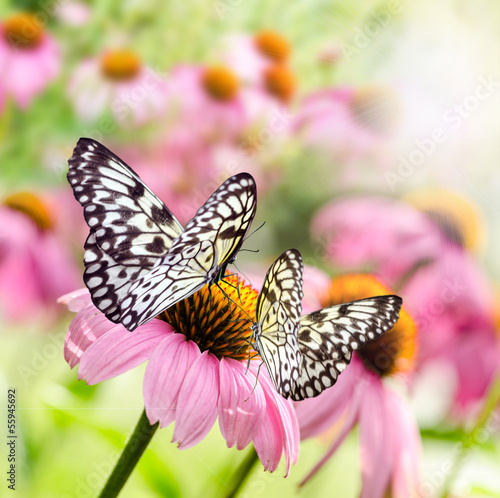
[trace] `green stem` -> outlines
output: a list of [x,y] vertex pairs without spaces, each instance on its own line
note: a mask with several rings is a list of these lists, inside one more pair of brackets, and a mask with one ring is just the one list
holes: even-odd
[[465,434],[461,443],[461,448],[456,457],[451,470],[443,486],[443,490],[441,496],[445,498],[450,495],[450,488],[460,469],[465,459],[468,455],[472,448],[478,444],[482,438],[481,433],[491,416],[493,412],[498,406],[500,402],[500,371],[496,379],[492,384],[486,397],[486,400],[474,426]]
[[225,496],[227,498],[232,498],[236,496],[249,476],[254,466],[259,460],[258,456],[253,446],[242,462],[239,466],[235,473],[235,476],[229,490]]
[[159,424],[150,425],[148,419],[144,410],[121,455],[98,498],[113,498],[117,496],[123,487],[149,443],[157,429]]

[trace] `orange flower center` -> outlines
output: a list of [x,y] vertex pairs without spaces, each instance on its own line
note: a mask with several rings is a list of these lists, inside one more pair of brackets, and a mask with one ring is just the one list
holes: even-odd
[[[402,307],[398,322],[388,331],[378,338],[369,342],[357,351],[357,355],[369,369],[382,376],[398,373],[405,373],[411,371],[414,365],[416,352],[416,326],[410,315]],[[327,293],[321,297],[321,306],[326,307],[336,305],[359,299],[368,298],[373,296],[393,294],[394,293],[371,275],[357,274],[338,277],[333,279]]]
[[41,24],[33,15],[26,13],[20,13],[6,19],[3,23],[3,35],[6,41],[13,47],[23,49],[31,49],[37,47],[41,42],[44,35],[44,31]]
[[232,100],[236,95],[239,89],[239,82],[237,76],[229,69],[223,66],[214,66],[205,69],[202,78],[202,82],[203,86],[209,95],[218,101],[225,102]]
[[191,296],[163,312],[159,317],[174,327],[176,331],[183,334],[189,339],[197,343],[201,351],[208,350],[219,358],[228,357],[240,360],[247,360],[249,352],[249,343],[252,333],[251,327],[257,302],[258,292],[235,275],[227,276],[217,283],[220,287],[214,284],[209,284]]
[[277,63],[282,63],[286,61],[290,55],[291,51],[291,46],[287,39],[280,34],[273,31],[263,31],[255,36],[255,44],[258,50],[266,57]]
[[4,200],[4,204],[12,209],[16,210],[23,213],[29,217],[43,230],[51,228],[53,224],[53,220],[48,206],[32,193],[28,192],[19,192],[9,196]]
[[282,65],[275,65],[266,69],[264,76],[265,86],[269,93],[285,103],[289,101],[295,92],[296,88],[296,80],[295,76],[290,69]]
[[375,132],[384,134],[392,132],[398,123],[401,112],[400,104],[394,93],[388,89],[383,87],[367,87],[356,90],[349,104],[351,112],[355,120],[361,125]]
[[127,49],[118,49],[105,52],[101,59],[101,72],[109,79],[116,81],[124,81],[132,79],[138,74],[141,68],[141,61],[135,53]]

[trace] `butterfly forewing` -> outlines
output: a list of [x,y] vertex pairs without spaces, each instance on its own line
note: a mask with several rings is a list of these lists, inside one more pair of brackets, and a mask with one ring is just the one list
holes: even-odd
[[289,396],[293,384],[299,375],[300,353],[298,348],[297,337],[299,323],[302,307],[302,283],[303,265],[300,253],[295,250],[288,250],[279,257],[268,270],[257,304],[254,331],[255,348],[259,353],[264,362],[277,391],[285,397]]
[[318,395],[325,389],[332,386],[350,361],[353,351],[361,347],[369,340],[375,339],[388,330],[392,328],[398,319],[402,301],[400,297],[392,295],[374,297],[355,301],[323,309],[301,317],[298,338],[299,347],[301,354],[300,376],[294,384],[291,396],[293,400],[300,400]]
[[179,301],[188,297],[208,283],[217,281],[223,274],[226,265],[234,260],[255,215],[256,209],[256,186],[253,177],[245,172],[230,178],[219,187],[188,223],[184,231],[175,241],[167,255],[158,261],[152,271],[134,283],[127,298],[121,304],[121,321],[127,329],[133,330]]
[[84,261],[85,267],[84,280],[90,291],[93,303],[112,321],[118,322],[121,317],[117,305],[127,294],[133,282],[148,273],[155,263],[167,253],[173,242],[182,232],[182,226],[161,200],[157,198],[134,171],[113,153],[95,140],[82,138],[78,143],[69,162],[68,180],[72,187],[75,197],[84,209],[85,220],[90,228],[90,233],[86,241]]

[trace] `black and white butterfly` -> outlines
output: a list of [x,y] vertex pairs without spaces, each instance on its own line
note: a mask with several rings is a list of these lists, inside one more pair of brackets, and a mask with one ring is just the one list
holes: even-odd
[[277,391],[285,397],[298,401],[318,395],[326,389],[334,385],[339,374],[346,368],[352,357],[352,351],[360,348],[368,341],[376,338],[393,327],[399,317],[402,299],[395,295],[378,296],[337,305],[301,316],[302,286],[302,277],[303,267],[301,253],[296,250],[288,250],[279,257],[268,270],[257,304],[256,313],[256,321],[253,326],[255,348],[259,353],[264,362]]
[[90,292],[94,304],[111,322],[122,323],[130,332],[179,301],[188,297],[208,283],[222,278],[229,263],[233,262],[255,215],[256,209],[256,183],[249,173],[240,173],[226,180],[211,196],[184,228],[162,201],[143,183],[138,175],[117,156],[95,140],[81,137],[69,161],[68,180],[78,201],[83,206],[85,219],[91,230],[85,244],[84,266],[84,281]]

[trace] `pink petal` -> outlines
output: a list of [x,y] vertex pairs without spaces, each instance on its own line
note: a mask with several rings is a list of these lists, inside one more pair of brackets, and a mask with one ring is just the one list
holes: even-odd
[[382,498],[385,494],[389,484],[389,479],[392,472],[394,453],[391,422],[386,403],[384,388],[381,379],[373,375],[370,388],[364,389],[364,398],[361,406],[359,423],[360,427],[361,462],[363,484],[361,498]]
[[57,299],[57,302],[66,306],[69,310],[74,312],[78,312],[88,305],[92,303],[89,292],[87,288],[83,288],[71,292],[67,294],[63,295]]
[[252,440],[260,428],[265,415],[266,402],[262,387],[257,381],[255,376],[250,370],[246,372],[246,366],[237,360],[223,358],[220,362],[220,393],[218,405],[219,421],[220,430],[227,443],[228,447],[236,446],[239,451],[245,448]]
[[114,325],[113,328],[100,337],[87,349],[81,359],[78,378],[86,380],[88,384],[94,384],[116,376],[137,366],[148,359],[158,344],[165,336],[173,333],[172,326],[160,320],[154,319],[138,328],[134,333],[129,332],[121,325]]
[[160,420],[160,427],[167,427],[175,418],[175,414],[179,392],[187,373],[196,359],[201,353],[196,343],[192,341],[188,341],[183,334],[175,333],[164,338],[156,347],[150,358],[146,370],[143,385],[146,412],[151,425]]
[[271,472],[275,471],[280,461],[283,450],[283,439],[282,426],[278,410],[270,398],[268,393],[264,390],[266,401],[266,412],[265,417],[259,431],[254,438],[253,443],[258,456],[265,469]]
[[[269,429],[274,428],[273,433],[263,432],[264,423],[254,441],[254,446],[266,470],[274,471],[278,464],[282,454],[284,451],[286,463],[286,478],[289,474],[291,464],[297,462],[300,436],[297,420],[293,408],[292,402],[283,398],[276,391],[266,372],[261,372],[259,380],[264,389],[266,396],[266,419],[269,418]],[[281,441],[281,448],[278,455],[278,445]],[[268,410],[271,406],[272,410]]]
[[172,441],[179,443],[179,449],[186,449],[195,445],[205,437],[212,427],[217,417],[217,406],[219,394],[219,360],[208,351],[204,351],[195,361],[186,375],[177,399],[176,422]]

